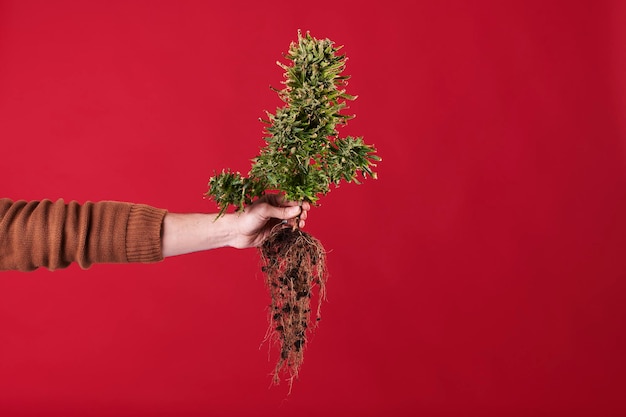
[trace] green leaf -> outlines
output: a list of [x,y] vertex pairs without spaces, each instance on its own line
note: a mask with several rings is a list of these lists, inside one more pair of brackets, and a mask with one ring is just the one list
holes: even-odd
[[358,97],[348,94],[344,89],[349,76],[341,73],[345,70],[346,57],[337,53],[342,47],[336,47],[330,39],[317,40],[308,32],[304,35],[299,30],[297,42],[292,42],[284,57],[288,63],[276,62],[285,72],[284,89],[270,88],[278,94],[284,105],[276,109],[275,113],[266,112],[267,119],[260,119],[265,125],[265,144],[257,157],[251,160],[252,166],[247,177],[225,170],[210,179],[207,196],[215,200],[220,208],[220,216],[231,205],[241,210],[268,190],[281,191],[288,200],[315,202],[330,191],[330,184],[339,185],[342,181],[360,183],[357,174],[377,178],[373,168],[380,159],[374,147],[363,142],[362,138],[338,137],[337,126],[344,125],[355,116],[342,113],[347,107],[345,102],[354,100]]

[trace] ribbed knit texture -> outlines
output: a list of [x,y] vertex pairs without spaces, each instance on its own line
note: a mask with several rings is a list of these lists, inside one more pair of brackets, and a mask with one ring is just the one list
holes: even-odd
[[[126,256],[128,262],[154,262],[162,259],[161,235],[162,231],[162,224],[165,213],[166,212],[146,205],[131,205],[126,232]],[[155,227],[158,223],[159,227]]]
[[0,199],[0,270],[16,270],[29,271],[42,266],[51,270],[67,267],[71,262],[76,262],[83,268],[88,268],[95,263],[155,262],[162,259],[161,248],[161,236],[162,224],[166,211],[148,206],[108,201],[95,203],[89,202],[82,205],[74,201],[66,205],[62,199],[55,202],[49,200],[35,201],[12,201],[8,199]]

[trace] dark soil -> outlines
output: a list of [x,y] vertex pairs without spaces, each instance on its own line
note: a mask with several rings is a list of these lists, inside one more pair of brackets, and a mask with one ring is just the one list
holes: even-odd
[[[287,373],[290,386],[297,377],[303,358],[303,352],[310,332],[320,319],[320,306],[325,297],[326,265],[326,254],[322,245],[318,240],[302,230],[286,227],[275,232],[264,242],[260,249],[262,259],[264,264],[262,268],[271,297],[268,338],[273,343],[277,343],[280,348],[280,355],[274,371],[273,382],[278,384],[283,373]],[[311,313],[311,299],[315,287],[319,288],[317,296],[318,302],[313,321]]]

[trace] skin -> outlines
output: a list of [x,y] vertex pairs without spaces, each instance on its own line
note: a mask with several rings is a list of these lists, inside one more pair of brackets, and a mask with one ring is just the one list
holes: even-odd
[[281,227],[294,227],[298,221],[298,227],[303,228],[310,208],[310,203],[288,202],[278,195],[266,195],[258,200],[242,212],[225,214],[217,219],[217,214],[186,214],[168,213],[164,219],[162,237],[162,249],[163,257],[167,257],[223,247],[243,248],[258,247],[277,225]]

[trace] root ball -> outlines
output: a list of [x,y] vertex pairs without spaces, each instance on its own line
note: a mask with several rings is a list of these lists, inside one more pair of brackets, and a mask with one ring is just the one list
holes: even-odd
[[[327,277],[325,251],[319,240],[301,230],[286,227],[278,230],[265,240],[260,249],[263,264],[262,269],[271,298],[268,333],[267,337],[272,344],[276,343],[280,349],[279,359],[274,369],[273,382],[278,384],[283,373],[287,373],[290,386],[297,377],[303,358],[303,353],[308,334],[320,319],[321,304],[325,297],[325,285]],[[313,327],[309,324],[312,320],[311,315],[311,296],[315,287],[319,288],[317,308]]]

